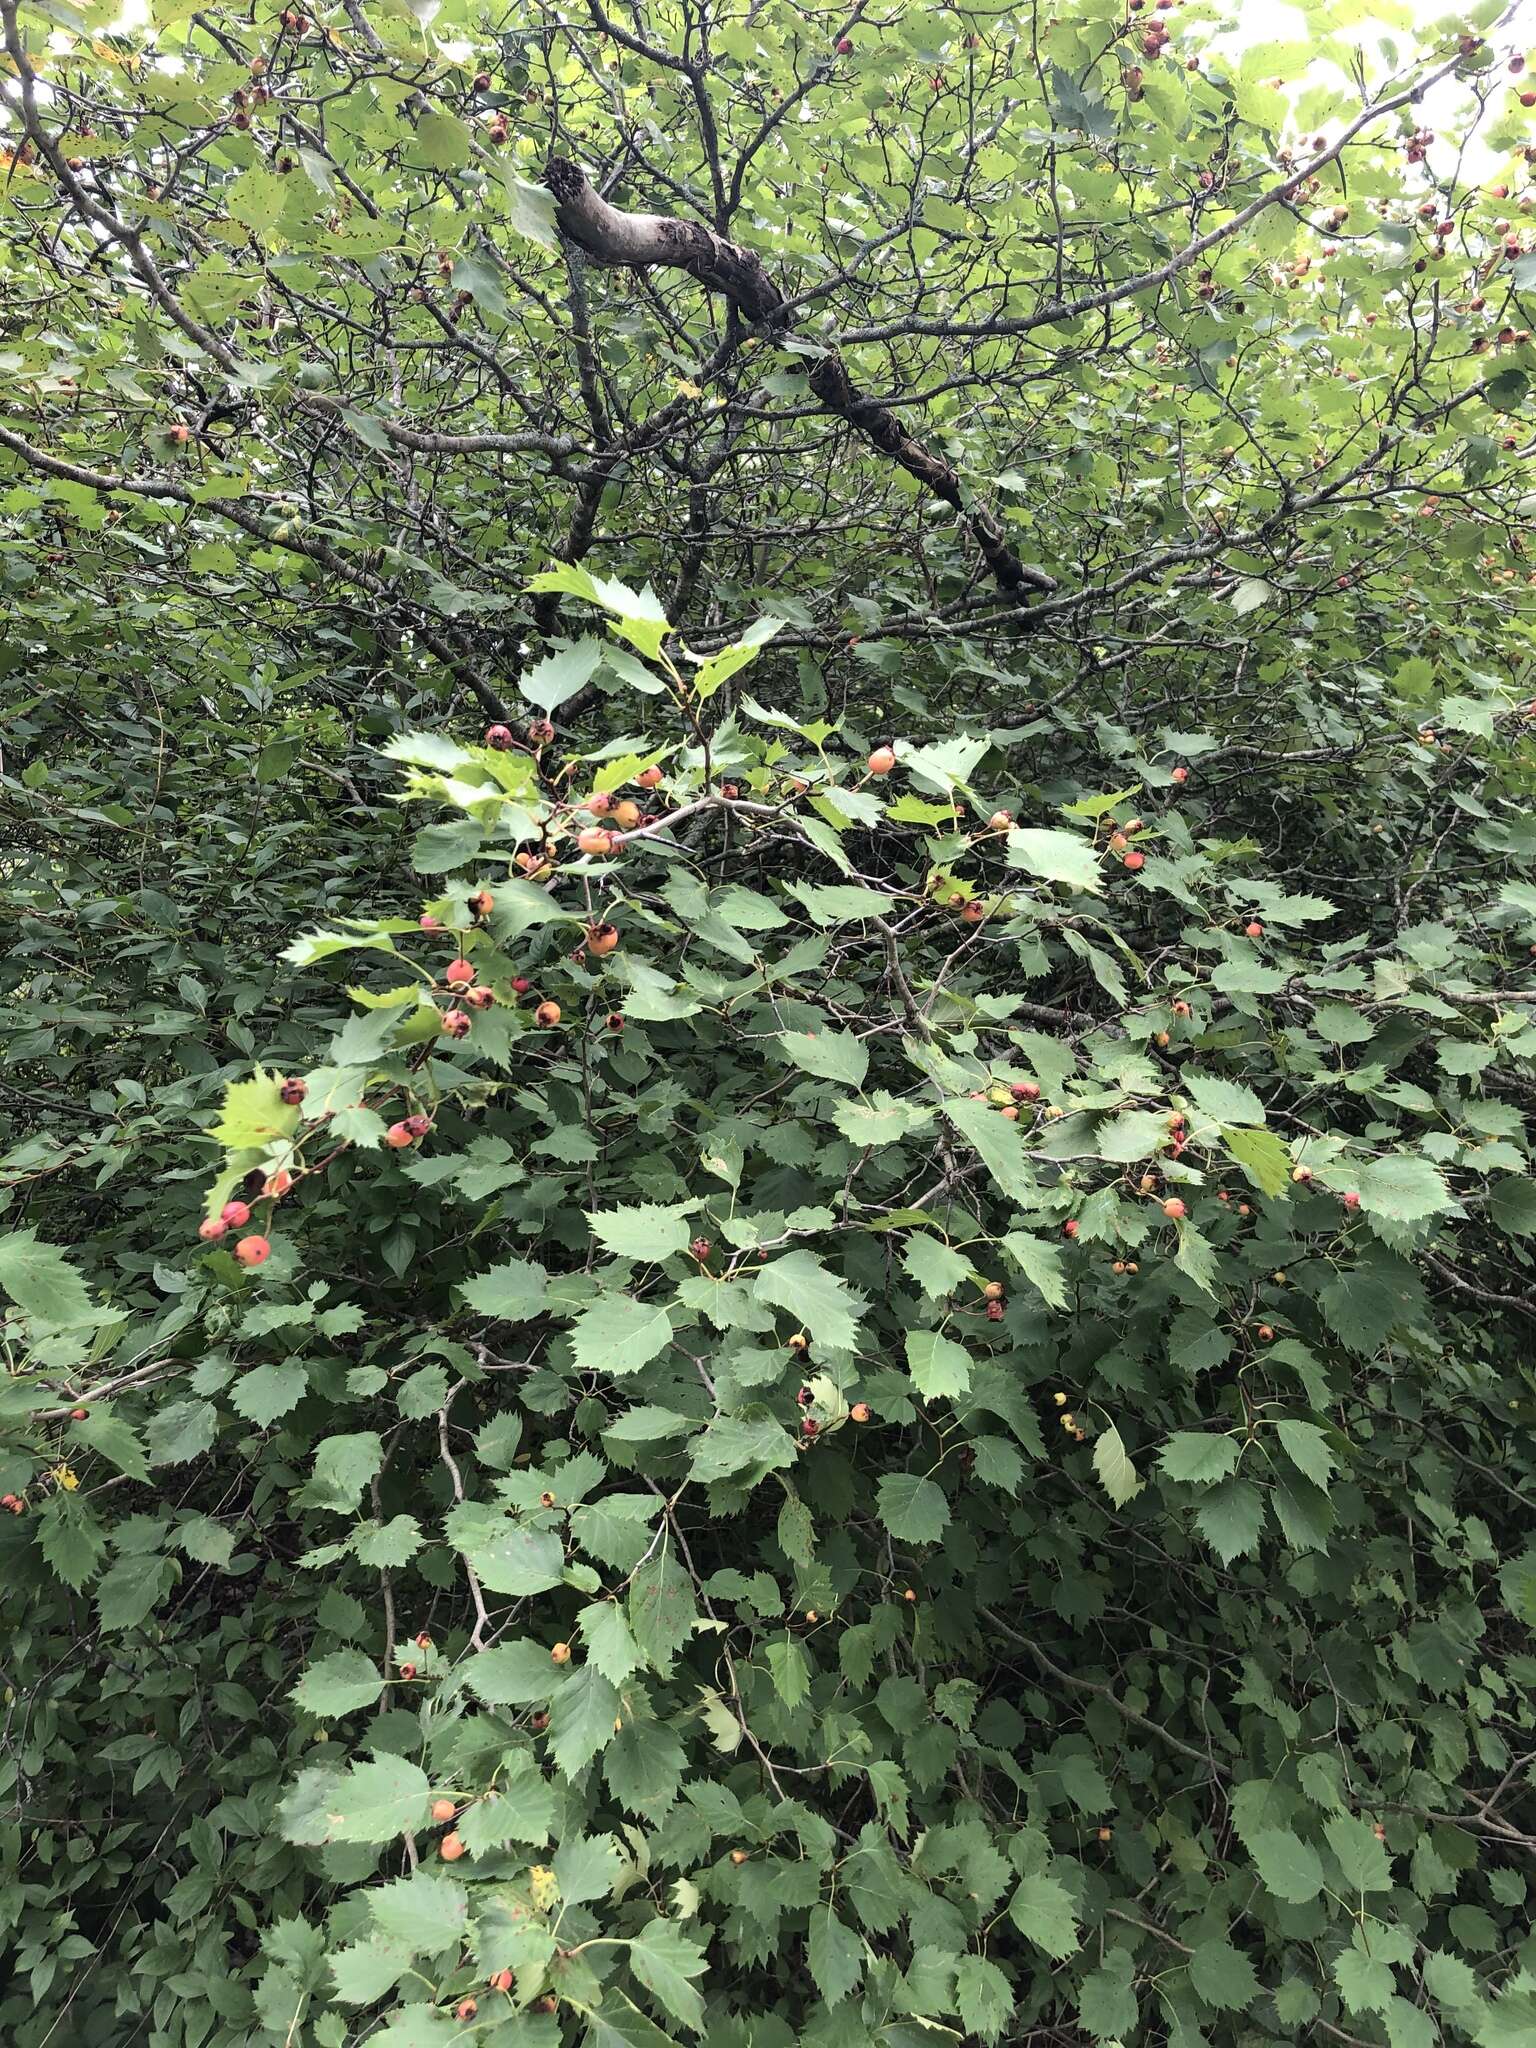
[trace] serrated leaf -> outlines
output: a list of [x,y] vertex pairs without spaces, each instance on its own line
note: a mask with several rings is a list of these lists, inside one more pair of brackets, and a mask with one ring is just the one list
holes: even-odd
[[907,1331],[906,1354],[912,1382],[923,1400],[956,1399],[969,1392],[971,1382],[971,1360],[964,1347],[937,1331]]
[[1102,893],[1103,882],[1101,861],[1091,841],[1069,831],[1013,827],[1007,834],[1007,858],[1009,867],[1023,871],[1041,881],[1064,884],[1071,889],[1097,894]]
[[671,1205],[640,1203],[609,1211],[587,1212],[593,1234],[611,1255],[617,1258],[656,1262],[686,1250],[693,1234],[689,1220],[701,1205],[696,1199]]
[[1170,1438],[1159,1454],[1159,1466],[1166,1476],[1179,1483],[1206,1484],[1225,1478],[1237,1468],[1240,1447],[1236,1438],[1225,1433],[1205,1432],[1180,1432]]
[[423,1771],[408,1759],[382,1752],[371,1761],[356,1764],[330,1787],[326,1820],[326,1839],[339,1842],[383,1844],[426,1825],[432,1787]]
[[876,1488],[878,1513],[885,1526],[899,1541],[924,1544],[938,1541],[950,1519],[949,1506],[943,1490],[933,1481],[918,1475],[896,1472],[883,1475]]
[[1094,1470],[1106,1492],[1117,1507],[1124,1505],[1141,1490],[1143,1482],[1137,1473],[1116,1427],[1110,1424],[1095,1437],[1092,1458]]
[[601,1294],[577,1317],[571,1331],[573,1359],[577,1370],[621,1377],[641,1370],[669,1346],[674,1333],[667,1306],[655,1301],[640,1301],[623,1294]]
[[839,1919],[830,1904],[820,1904],[811,1908],[807,1933],[806,1955],[809,1972],[820,1994],[829,2006],[838,2004],[856,1988],[863,1974],[865,1949],[862,1939]]
[[98,1320],[83,1281],[59,1248],[39,1241],[35,1229],[11,1230],[0,1239],[0,1286],[29,1320],[63,1329],[84,1327]]
[[863,1041],[850,1032],[822,1029],[815,1032],[782,1032],[777,1041],[791,1061],[808,1074],[857,1088],[861,1086],[868,1072],[869,1056]]
[[1308,1904],[1323,1887],[1324,1875],[1321,1859],[1313,1848],[1289,1830],[1273,1828],[1261,1830],[1253,1836],[1248,1845],[1262,1882],[1274,1896],[1296,1905]]
[[354,1649],[343,1649],[330,1654],[308,1667],[292,1690],[292,1697],[301,1708],[321,1719],[329,1720],[377,1702],[384,1680],[373,1659]]
[[1010,1903],[1009,1912],[1014,1924],[1024,1936],[1056,1961],[1075,1952],[1081,1943],[1072,1897],[1058,1880],[1044,1873],[1034,1873],[1021,1879]]
[[1245,1479],[1230,1479],[1205,1496],[1196,1512],[1195,1519],[1200,1531],[1224,1565],[1257,1549],[1264,1516],[1264,1498],[1258,1488]]

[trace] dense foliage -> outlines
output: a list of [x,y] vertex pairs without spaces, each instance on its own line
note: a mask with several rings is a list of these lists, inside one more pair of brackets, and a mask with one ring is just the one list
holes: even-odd
[[1,2034],[19,2047],[927,2048],[933,2042],[1534,2048],[1536,1802],[1536,1186],[1526,1114],[1536,1100],[1536,572],[1530,565],[1536,99],[1514,21],[1316,0],[1303,45],[1252,44],[1201,0],[1027,8],[681,0],[483,12],[453,0],[279,11],[0,0],[0,694],[0,1064]]

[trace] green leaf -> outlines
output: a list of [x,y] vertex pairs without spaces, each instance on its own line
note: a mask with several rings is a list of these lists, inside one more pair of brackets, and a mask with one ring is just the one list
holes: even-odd
[[1205,2004],[1224,2011],[1243,2011],[1259,1996],[1260,1986],[1249,1958],[1224,1939],[1204,1940],[1193,1949],[1188,1966],[1190,1981]]
[[300,1109],[282,1103],[279,1077],[258,1071],[254,1078],[231,1083],[226,1090],[219,1120],[212,1128],[211,1135],[229,1149],[265,1148],[291,1135],[298,1126]]
[[531,1262],[513,1260],[479,1275],[460,1286],[459,1291],[468,1306],[479,1313],[505,1321],[528,1321],[540,1314],[544,1306],[548,1277],[543,1267]]
[[1224,1127],[1221,1133],[1222,1143],[1229,1154],[1243,1170],[1252,1185],[1271,1199],[1289,1196],[1293,1163],[1291,1154],[1281,1139],[1267,1130]]
[[1450,1211],[1456,1206],[1442,1175],[1428,1160],[1400,1152],[1362,1163],[1355,1172],[1353,1187],[1359,1193],[1361,1210],[1402,1224]]
[[39,1241],[35,1229],[11,1230],[0,1239],[0,1285],[30,1321],[60,1328],[80,1328],[98,1320],[82,1280],[59,1248]]
[[590,1662],[613,1684],[619,1685],[641,1666],[643,1660],[622,1608],[614,1602],[598,1602],[582,1610],[578,1623]]
[[1264,1515],[1264,1499],[1258,1488],[1245,1479],[1230,1479],[1204,1496],[1195,1516],[1196,1524],[1223,1564],[1230,1564],[1237,1556],[1251,1553],[1257,1549]]
[[628,1941],[629,1964],[637,1980],[652,1994],[671,2017],[695,2032],[703,2026],[704,2004],[692,1981],[703,1975],[707,1961],[704,1950],[673,1921],[656,1918]]
[[[502,175],[510,224],[522,235],[551,251],[558,250],[559,240],[556,225],[556,204],[553,194],[542,187],[529,183],[509,168]],[[545,578],[535,580],[534,587],[566,587],[550,580],[556,572],[550,572]],[[576,595],[595,595],[594,588]],[[590,586],[593,579],[586,578]]]
[[657,1262],[686,1250],[694,1233],[689,1221],[701,1204],[694,1200],[669,1206],[646,1203],[635,1204],[608,1212],[587,1212],[594,1235],[610,1254],[617,1258]]
[[1058,1880],[1043,1872],[1022,1877],[1010,1903],[1009,1911],[1015,1925],[1023,1935],[1054,1960],[1059,1960],[1075,1952],[1081,1943],[1076,1914],[1070,1893]]
[[576,1776],[613,1738],[621,1703],[617,1689],[590,1663],[575,1672],[553,1695],[550,1711],[549,1747],[557,1769],[568,1779]]
[[914,1232],[906,1241],[903,1251],[903,1268],[931,1300],[940,1300],[950,1294],[966,1280],[970,1272],[970,1262],[952,1247],[924,1232]]
[[417,124],[417,141],[427,162],[439,170],[450,171],[462,168],[469,160],[471,149],[471,135],[465,124],[454,116],[428,107],[421,114]]
[[955,2001],[963,2026],[983,2043],[1000,2039],[1014,2010],[1014,1998],[1007,1978],[995,1963],[980,1955],[968,1954],[957,1963],[955,1974]]
[[1180,1074],[1179,1085],[1192,1099],[1197,1110],[1211,1122],[1220,1125],[1258,1126],[1266,1123],[1266,1112],[1258,1097],[1246,1085],[1221,1077],[1193,1072],[1186,1066]]
[[1248,1845],[1262,1882],[1273,1895],[1291,1904],[1302,1905],[1309,1903],[1323,1887],[1324,1875],[1321,1859],[1313,1848],[1286,1828],[1262,1829],[1251,1838]]
[[969,1392],[971,1381],[971,1360],[964,1348],[937,1331],[908,1331],[906,1338],[907,1361],[913,1383],[923,1400],[956,1399]]
[[465,1504],[452,1510],[444,1523],[447,1540],[466,1558],[487,1590],[524,1599],[549,1590],[561,1582],[565,1568],[564,1545],[556,1532],[519,1523],[479,1504]]
[[1237,1438],[1226,1433],[1202,1432],[1180,1432],[1171,1437],[1159,1455],[1159,1464],[1165,1475],[1178,1483],[1206,1484],[1226,1477],[1236,1469],[1240,1448]]
[[1353,1891],[1364,1892],[1389,1890],[1392,1882],[1389,1857],[1384,1843],[1377,1839],[1371,1824],[1355,1815],[1335,1814],[1324,1823],[1324,1834],[1341,1870],[1345,1885]]
[[1018,1231],[1009,1231],[1002,1240],[1003,1248],[1018,1265],[1025,1276],[1051,1307],[1066,1308],[1068,1297],[1061,1247]]
[[829,1904],[819,1904],[811,1908],[807,1938],[807,1966],[819,1992],[829,2006],[838,2004],[856,1988],[863,1974],[865,1950],[863,1941],[854,1930],[843,1923]]
[[426,1826],[431,1793],[430,1783],[421,1769],[405,1758],[381,1752],[371,1761],[354,1765],[330,1789],[326,1819],[327,1839],[338,1842],[382,1844]]
[[1117,1507],[1123,1506],[1141,1490],[1143,1482],[1137,1473],[1116,1427],[1110,1424],[1095,1437],[1093,1452],[1093,1467],[1106,1492]]
[[814,1346],[836,1351],[851,1351],[856,1347],[858,1323],[865,1309],[865,1301],[838,1276],[828,1272],[822,1260],[810,1251],[799,1250],[780,1256],[759,1269],[753,1290],[756,1300],[788,1310],[809,1335]]
[[864,1042],[851,1033],[828,1030],[812,1032],[785,1032],[778,1035],[778,1042],[791,1062],[809,1074],[856,1088],[861,1086],[868,1072],[869,1058]]
[[941,1488],[931,1480],[912,1474],[893,1472],[881,1476],[876,1489],[878,1512],[885,1526],[898,1541],[926,1544],[938,1541],[950,1519],[948,1502]]
[[468,1895],[464,1884],[439,1873],[420,1870],[375,1888],[367,1895],[372,1921],[380,1936],[407,1955],[437,1955],[450,1948],[457,1950],[468,1928]]
[[1101,861],[1091,842],[1068,831],[1013,827],[1007,834],[1007,857],[1010,868],[1022,870],[1040,880],[1095,894],[1103,893]]
[[1300,1420],[1284,1419],[1277,1424],[1277,1432],[1280,1442],[1291,1462],[1315,1485],[1326,1490],[1335,1462],[1323,1430],[1317,1426]]
[[799,1642],[791,1638],[779,1638],[767,1644],[764,1653],[776,1692],[786,1707],[793,1710],[808,1696],[810,1688],[810,1671],[804,1650]]
[[377,1702],[384,1680],[373,1660],[358,1650],[344,1649],[328,1655],[309,1667],[292,1690],[292,1697],[303,1710],[321,1719],[331,1719]]
[[667,1306],[656,1302],[642,1302],[621,1294],[601,1295],[577,1317],[570,1334],[576,1370],[621,1377],[639,1371],[671,1344],[673,1329]]

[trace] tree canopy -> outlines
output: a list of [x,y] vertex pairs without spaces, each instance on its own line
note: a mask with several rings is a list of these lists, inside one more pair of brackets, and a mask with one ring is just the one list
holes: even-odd
[[1198,0],[981,7],[686,0],[484,10],[448,0],[278,10],[0,0],[0,888],[9,940],[0,975],[1,2032],[19,2048],[919,2048],[955,2044],[1534,2048],[1536,1798],[1536,1189],[1526,1112],[1536,1100],[1536,563],[1530,558],[1536,101],[1516,11],[1315,0],[1284,44]]

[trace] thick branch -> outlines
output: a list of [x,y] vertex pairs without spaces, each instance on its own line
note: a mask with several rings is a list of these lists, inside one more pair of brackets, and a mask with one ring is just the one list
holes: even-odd
[[[790,328],[783,315],[785,299],[759,255],[697,223],[662,215],[629,213],[613,207],[595,191],[577,165],[556,156],[546,166],[545,183],[556,198],[558,225],[574,244],[600,265],[638,269],[680,268],[725,300],[745,321],[782,337]],[[1025,589],[1049,592],[1057,588],[1053,577],[1021,561],[1007,544],[1001,524],[986,508],[966,502],[958,473],[940,456],[911,436],[890,408],[859,390],[834,350],[815,360],[808,374],[816,398],[933,495],[954,508],[978,546],[996,582],[1011,596]]]

